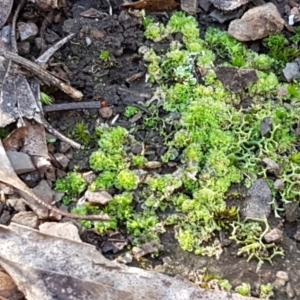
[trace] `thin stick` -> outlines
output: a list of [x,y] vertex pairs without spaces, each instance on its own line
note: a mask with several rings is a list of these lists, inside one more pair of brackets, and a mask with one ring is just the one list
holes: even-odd
[[36,64],[12,52],[4,50],[5,49],[0,49],[0,55],[6,58],[11,60],[16,63],[22,66],[33,73],[42,80],[45,84],[52,85],[58,88],[67,94],[75,100],[79,101],[82,99],[83,95],[81,92],[66,84],[54,76],[49,72],[44,70]]
[[62,141],[63,141],[70,144],[73,148],[78,149],[82,148],[80,147],[82,146],[78,143],[68,138],[52,127],[45,118],[42,117],[41,123],[42,123],[49,133],[53,135]]
[[11,37],[12,52],[17,53],[18,53],[16,41],[16,35],[15,37],[16,27],[16,22],[20,11],[24,4],[25,4],[26,0],[21,0],[18,5],[14,15],[13,18],[12,22]]

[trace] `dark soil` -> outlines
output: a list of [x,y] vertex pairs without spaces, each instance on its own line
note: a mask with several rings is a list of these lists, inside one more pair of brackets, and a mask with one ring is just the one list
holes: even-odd
[[[66,135],[70,134],[78,121],[83,121],[91,132],[99,123],[109,122],[119,114],[115,124],[130,128],[131,124],[123,115],[126,106],[144,102],[152,97],[153,87],[145,82],[145,76],[133,81],[128,80],[134,75],[147,71],[142,58],[138,53],[138,47],[149,43],[145,41],[140,20],[132,14],[118,10],[122,1],[118,0],[110,1],[113,9],[113,17],[107,14],[109,10],[108,1],[104,0],[73,0],[68,2],[67,14],[62,14],[61,19],[58,23],[52,23],[48,25],[46,30],[51,30],[62,38],[71,32],[79,33],[69,43],[56,53],[49,65],[49,71],[58,71],[57,63],[61,63],[60,67],[66,74],[72,86],[80,90],[84,95],[83,101],[106,101],[113,111],[113,117],[108,121],[99,116],[98,109],[88,110],[83,109],[70,111],[48,113],[47,118],[51,124]],[[274,285],[276,293],[275,299],[300,299],[300,253],[297,242],[292,237],[297,230],[298,222],[278,224],[284,221],[274,218],[268,222],[275,226],[281,226],[284,230],[284,237],[281,244],[285,251],[285,258],[275,257],[273,265],[265,262],[257,274],[256,270],[257,261],[253,260],[247,263],[246,258],[236,257],[237,249],[235,243],[227,243],[226,237],[218,237],[226,246],[220,259],[198,256],[183,251],[175,240],[173,231],[170,227],[162,237],[164,249],[156,259],[148,257],[142,264],[173,276],[177,275],[186,276],[191,271],[207,267],[209,273],[219,275],[228,280],[234,287],[244,282],[249,283],[257,291],[260,284],[270,282]],[[165,150],[158,133],[155,129],[147,129],[140,127],[135,134],[137,140],[147,143],[149,160],[158,160]],[[81,171],[89,170],[88,161],[89,154],[93,149],[83,151],[72,151],[73,158],[69,166],[70,171],[76,165]],[[210,12],[201,8],[197,16],[203,34],[208,26],[218,26],[226,29],[228,23],[220,24],[215,22],[208,16]],[[103,247],[106,237],[102,237],[94,232],[86,233],[85,239],[99,248]],[[115,59],[110,68],[99,63],[99,55],[102,50],[111,52]],[[101,17],[96,20],[91,18],[81,18],[80,13],[90,8],[94,8],[104,13]],[[52,91],[57,103],[66,103],[73,101],[57,91]],[[276,271],[285,271],[290,275],[288,284],[276,279]],[[164,14],[155,14],[159,20],[167,20]],[[162,263],[166,256],[171,258],[171,263]],[[112,250],[105,254],[111,258],[115,257]],[[284,1],[278,1],[282,12]],[[87,45],[89,38],[92,44]],[[163,43],[156,47],[164,47]]]

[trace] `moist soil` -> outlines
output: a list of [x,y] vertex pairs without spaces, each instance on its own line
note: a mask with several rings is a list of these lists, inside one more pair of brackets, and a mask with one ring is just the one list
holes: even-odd
[[[111,0],[113,15],[109,15],[109,6],[106,0],[74,0],[67,2],[67,7],[57,23],[51,22],[46,26],[46,37],[57,35],[61,38],[70,32],[78,33],[73,39],[56,53],[49,63],[48,70],[56,72],[64,72],[69,80],[71,85],[81,91],[84,96],[82,102],[89,101],[101,101],[103,106],[108,106],[113,110],[113,115],[108,121],[100,116],[98,109],[81,109],[47,113],[47,119],[53,126],[66,135],[71,134],[77,122],[84,122],[91,132],[99,124],[115,120],[114,125],[119,125],[129,129],[134,125],[138,127],[135,136],[136,140],[145,143],[147,147],[146,159],[151,160],[159,160],[160,156],[166,151],[158,132],[155,128],[143,128],[141,119],[131,124],[123,114],[127,105],[137,105],[150,99],[155,87],[145,82],[146,67],[142,58],[138,53],[138,48],[144,45],[150,46],[150,42],[145,40],[140,20],[134,14],[119,10],[119,6],[122,2],[118,0]],[[225,245],[221,258],[196,256],[181,249],[176,241],[172,228],[168,228],[161,238],[164,248],[157,257],[146,256],[139,262],[131,263],[149,269],[153,269],[174,276],[178,275],[186,278],[191,271],[207,268],[207,272],[229,280],[233,287],[245,282],[251,284],[253,296],[258,296],[258,289],[261,284],[272,283],[275,290],[275,299],[300,299],[300,257],[299,244],[293,237],[297,230],[298,222],[288,223],[283,219],[269,218],[269,224],[273,227],[278,226],[284,230],[284,236],[281,244],[285,252],[285,257],[276,257],[271,265],[266,261],[256,273],[257,263],[255,259],[247,263],[247,258],[237,256],[237,246],[229,241],[225,235],[215,236]],[[72,150],[72,159],[68,167],[71,171],[75,165],[79,171],[89,171],[88,160],[89,154],[96,148],[95,144],[91,149],[78,151]],[[85,241],[97,246],[111,260],[122,253],[114,253],[107,248],[106,237],[89,230],[85,235]],[[220,24],[212,20],[204,10],[200,9],[198,17],[202,35],[208,26],[217,26],[226,30],[228,23]],[[82,18],[80,14],[90,8],[94,8],[103,13],[97,19],[91,18]],[[108,65],[102,64],[99,59],[100,51],[108,51],[114,56],[114,60]],[[72,103],[72,100],[58,91],[49,90],[55,97],[55,103]],[[276,277],[277,271],[286,271],[290,277],[288,283]],[[151,45],[157,50],[162,50],[169,45],[169,40],[160,43]],[[167,22],[167,14],[163,13],[152,14],[160,21]],[[169,168],[162,168],[161,172],[168,173],[174,171]],[[39,50],[33,48],[32,55]],[[280,0],[280,9],[284,6],[282,2]],[[253,47],[258,47],[254,42]],[[137,79],[133,78],[135,74]]]

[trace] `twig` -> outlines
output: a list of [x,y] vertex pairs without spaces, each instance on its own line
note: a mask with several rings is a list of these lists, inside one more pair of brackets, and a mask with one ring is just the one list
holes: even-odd
[[21,0],[18,5],[14,15],[13,18],[12,22],[11,37],[12,52],[17,53],[18,53],[16,39],[15,35],[16,29],[16,22],[20,11],[24,4],[25,4],[26,0]]
[[66,84],[54,76],[49,72],[44,70],[36,64],[12,52],[4,50],[5,49],[0,49],[0,55],[6,58],[11,60],[16,63],[24,67],[33,73],[42,80],[45,84],[52,85],[58,88],[76,100],[80,101],[82,99],[83,95],[81,92]]
[[62,134],[51,126],[45,118],[41,117],[41,122],[50,134],[54,135],[56,137],[62,141],[63,141],[70,144],[73,148],[78,149],[82,148],[80,147],[82,146],[78,143],[70,139]]
[[96,101],[93,101],[89,102],[73,102],[69,103],[55,104],[44,106],[43,107],[43,111],[46,113],[58,111],[72,110],[81,109],[100,109],[101,107],[101,106],[100,102]]

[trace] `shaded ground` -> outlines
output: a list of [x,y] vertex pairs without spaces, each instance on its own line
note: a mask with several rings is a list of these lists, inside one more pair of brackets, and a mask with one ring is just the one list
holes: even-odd
[[[146,71],[143,60],[137,53],[139,47],[146,44],[140,22],[135,16],[130,17],[127,13],[118,10],[121,1],[111,1],[112,7],[115,14],[111,16],[104,14],[97,20],[93,19],[81,18],[80,13],[92,7],[107,14],[109,7],[107,1],[82,0],[80,1],[71,1],[68,8],[69,20],[63,15],[60,22],[50,24],[48,28],[62,37],[62,30],[66,33],[82,30],[71,42],[55,55],[49,68],[58,72],[65,72],[70,80],[72,86],[82,91],[84,95],[83,101],[106,101],[113,111],[114,116],[120,115],[116,120],[115,125],[123,126],[130,129],[131,123],[123,116],[126,106],[143,102],[151,97],[154,88],[149,84],[145,84],[145,76],[133,81],[129,80],[132,76]],[[163,250],[159,257],[153,259],[149,257],[143,263],[143,267],[152,268],[173,276],[178,275],[187,276],[190,271],[207,267],[209,273],[219,275],[227,279],[234,286],[244,282],[250,283],[257,291],[260,284],[272,282],[276,291],[276,299],[300,299],[300,259],[298,245],[292,237],[297,230],[297,223],[289,224],[285,223],[281,225],[284,229],[284,238],[282,244],[285,251],[285,258],[275,258],[273,266],[267,263],[263,264],[260,271],[256,273],[257,261],[247,262],[245,258],[236,257],[237,249],[234,243],[228,243],[220,259],[197,256],[183,251],[175,240],[173,231],[169,229],[162,236]],[[82,121],[87,124],[90,131],[106,120],[99,116],[98,109],[88,110],[83,109],[76,111],[56,112],[48,114],[48,119],[54,127],[67,134],[71,133],[76,123]],[[146,155],[147,160],[157,160],[166,150],[158,133],[155,129],[147,130],[141,126],[135,134],[136,140],[143,142],[148,146]],[[73,158],[68,167],[71,171],[75,165],[82,171],[88,171],[88,159],[91,149],[86,151],[72,152]],[[208,26],[216,26],[227,27],[213,22],[206,11],[202,10],[197,16],[203,33]],[[99,61],[99,55],[101,51],[108,51],[114,55],[115,59],[110,69]],[[101,248],[105,239],[92,232],[85,237],[90,242]],[[289,275],[289,283],[276,279],[276,271],[286,271]],[[55,91],[56,103],[65,102],[69,100],[63,95]],[[281,224],[282,220],[276,218],[269,220],[273,227]],[[156,17],[162,21],[167,20],[163,13]],[[227,241],[225,236],[219,238],[225,245]],[[162,260],[167,257],[171,257],[170,263]],[[281,12],[285,2],[279,2]],[[63,62],[61,66],[53,65],[58,62]],[[88,38],[92,38],[92,43],[88,45]],[[112,254],[108,252],[107,256],[113,258]],[[163,43],[156,47],[164,48]],[[163,173],[171,170],[162,170]],[[253,47],[258,47],[254,42]],[[137,120],[137,125],[142,123]]]

